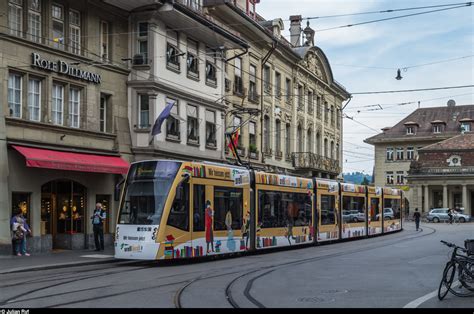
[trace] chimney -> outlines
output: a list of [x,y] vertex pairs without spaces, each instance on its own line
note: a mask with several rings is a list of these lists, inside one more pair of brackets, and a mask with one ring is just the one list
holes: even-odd
[[302,16],[300,15],[292,15],[294,16],[290,16],[290,38],[292,46],[296,47],[300,46],[300,40],[302,28],[301,27]]

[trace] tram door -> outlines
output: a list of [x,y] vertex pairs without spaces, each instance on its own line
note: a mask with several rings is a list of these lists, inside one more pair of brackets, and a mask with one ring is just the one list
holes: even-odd
[[368,215],[368,235],[381,234],[382,232],[382,222],[380,218],[381,197],[369,193],[368,200],[368,206],[369,210]]
[[326,191],[322,191],[318,190],[317,195],[317,200],[319,216],[319,222],[317,238],[318,242],[326,241],[335,240],[339,239],[339,227],[340,219],[339,214],[338,193],[329,193]]

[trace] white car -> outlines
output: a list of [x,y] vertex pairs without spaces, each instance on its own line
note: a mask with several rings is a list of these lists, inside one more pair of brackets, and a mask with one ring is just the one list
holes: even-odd
[[[392,208],[384,208],[383,211],[383,216],[384,220],[394,219],[394,212]],[[380,214],[377,214],[376,216],[376,220],[380,220]]]

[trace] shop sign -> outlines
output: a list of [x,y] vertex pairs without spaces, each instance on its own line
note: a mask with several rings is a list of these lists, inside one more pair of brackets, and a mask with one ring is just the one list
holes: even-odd
[[62,60],[52,61],[42,58],[38,53],[32,52],[32,66],[48,71],[59,73],[74,78],[79,79],[97,84],[101,84],[101,75],[96,73],[88,72],[72,66],[66,62]]

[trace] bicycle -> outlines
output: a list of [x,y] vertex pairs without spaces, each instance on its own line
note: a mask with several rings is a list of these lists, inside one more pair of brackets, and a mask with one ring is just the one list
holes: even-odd
[[[445,241],[440,242],[450,247],[454,247],[454,250],[452,251],[451,258],[447,263],[443,271],[442,279],[441,280],[438,291],[438,299],[442,301],[449,291],[450,292],[459,297],[466,297],[474,295],[474,257],[469,256],[474,253],[466,249]],[[466,292],[457,291],[451,288],[457,271],[458,273],[458,279],[461,285],[458,287],[463,287],[468,291]],[[461,251],[467,255],[459,254],[458,251]],[[467,240],[466,245],[467,247]]]

